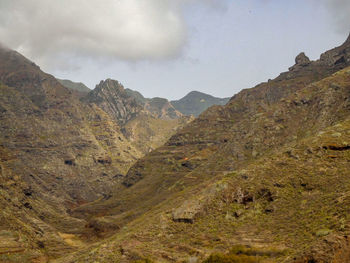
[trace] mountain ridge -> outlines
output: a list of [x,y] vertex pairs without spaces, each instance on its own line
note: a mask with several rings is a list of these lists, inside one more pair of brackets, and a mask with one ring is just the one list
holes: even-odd
[[80,82],[74,82],[70,80],[66,79],[60,79],[56,78],[62,85],[72,90],[79,91],[77,92],[87,93],[91,91],[84,83]]

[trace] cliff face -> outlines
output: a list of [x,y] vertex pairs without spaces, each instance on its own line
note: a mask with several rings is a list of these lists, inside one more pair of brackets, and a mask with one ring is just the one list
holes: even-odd
[[[291,258],[309,259],[315,262],[328,262],[339,255],[347,253],[346,237],[349,223],[346,199],[337,199],[347,195],[349,151],[350,82],[349,39],[342,46],[327,52],[317,61],[309,61],[305,54],[299,55],[294,66],[273,80],[243,91],[231,98],[227,105],[211,107],[192,122],[172,136],[166,144],[142,158],[130,169],[123,183],[109,200],[75,209],[73,214],[80,217],[92,216],[98,213],[108,215],[111,221],[116,220],[125,227],[106,243],[96,247],[93,254],[80,254],[86,262],[111,258],[116,260],[125,259],[150,258],[167,261],[179,261],[189,260],[189,254],[199,259],[207,256],[214,251],[224,251],[238,244],[261,248],[260,255],[268,255],[277,262]],[[343,243],[323,261],[320,248],[324,236],[329,240],[330,251],[337,246],[335,239]],[[95,217],[99,221],[109,220],[105,217]],[[121,246],[120,253],[110,254]],[[271,246],[276,253],[268,252]],[[68,259],[62,262],[75,262]]]

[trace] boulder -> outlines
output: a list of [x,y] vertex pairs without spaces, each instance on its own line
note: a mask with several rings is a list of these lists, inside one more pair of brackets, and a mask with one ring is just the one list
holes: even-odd
[[189,200],[191,201],[186,201],[178,208],[173,210],[172,215],[172,217],[173,221],[178,222],[193,223],[195,218],[201,210],[202,206],[200,202],[197,200]]

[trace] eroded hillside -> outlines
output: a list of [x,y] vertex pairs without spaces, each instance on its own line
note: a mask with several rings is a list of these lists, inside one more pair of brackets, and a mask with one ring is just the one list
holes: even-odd
[[[318,61],[310,61],[303,52],[297,56],[295,65],[275,79],[238,93],[224,106],[213,106],[187,125],[187,119],[173,118],[174,109],[165,100],[144,101],[138,94],[125,90],[117,81],[109,80],[101,82],[96,89],[82,98],[58,83],[55,78],[42,72],[39,67],[16,52],[4,49],[0,50],[0,116],[1,120],[0,149],[1,164],[0,191],[0,261],[9,262],[131,262],[136,260],[162,262],[213,262],[233,259],[251,262],[341,262],[349,257],[348,228],[349,222],[348,195],[350,159],[349,153],[350,73],[350,37],[344,44],[321,55]],[[155,149],[139,160],[142,154]],[[165,145],[157,148],[170,136]]]
[[[138,161],[129,171],[123,183],[108,200],[79,207],[72,212],[75,216],[83,218],[92,216],[99,227],[114,221],[120,229],[112,239],[61,262],[110,262],[114,260],[129,261],[146,258],[158,261],[180,262],[194,257],[199,260],[216,251],[224,252],[236,245],[249,245],[265,251],[276,251],[267,262],[293,261],[294,257],[302,261],[302,255],[316,262],[330,262],[347,254],[346,227],[348,223],[346,203],[331,204],[341,196],[346,196],[347,191],[349,164],[348,148],[350,96],[350,37],[342,46],[324,53],[319,61],[311,61],[303,54],[298,56],[295,65],[275,79],[251,89],[245,90],[234,96],[226,106],[212,107],[176,134],[163,146]],[[329,243],[328,248],[316,249],[325,245],[323,241],[326,235]],[[92,223],[91,229],[98,231]],[[323,251],[328,251],[326,258]]]

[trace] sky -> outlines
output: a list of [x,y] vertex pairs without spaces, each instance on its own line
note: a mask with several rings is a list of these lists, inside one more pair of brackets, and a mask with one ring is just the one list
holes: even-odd
[[118,80],[126,87],[140,92],[147,97],[164,97],[170,99],[179,99],[192,90],[201,91],[219,97],[231,97],[242,89],[249,88],[269,79],[274,78],[294,64],[294,59],[300,52],[304,52],[313,60],[318,59],[321,53],[343,43],[350,33],[350,0],[344,0],[158,0],[0,0],[0,42],[30,58],[45,71],[57,77],[85,83],[89,88],[93,88],[102,80],[109,78]]

